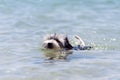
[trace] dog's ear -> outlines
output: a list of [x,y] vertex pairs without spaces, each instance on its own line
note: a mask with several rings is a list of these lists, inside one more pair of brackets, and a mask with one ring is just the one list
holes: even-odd
[[68,38],[66,36],[65,40],[65,44],[64,44],[66,49],[72,49],[73,47],[72,46],[69,42]]

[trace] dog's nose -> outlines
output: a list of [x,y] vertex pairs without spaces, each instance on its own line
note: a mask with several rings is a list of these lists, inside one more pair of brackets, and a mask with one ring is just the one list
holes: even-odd
[[53,43],[48,43],[48,46],[47,47],[51,49],[53,48]]

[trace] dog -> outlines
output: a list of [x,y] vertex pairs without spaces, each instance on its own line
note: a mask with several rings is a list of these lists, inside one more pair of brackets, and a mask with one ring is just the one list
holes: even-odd
[[42,47],[48,49],[52,49],[56,50],[60,49],[71,50],[71,49],[76,50],[89,50],[93,47],[91,46],[86,46],[84,42],[80,37],[76,35],[75,38],[76,39],[75,44],[78,46],[72,46],[72,43],[71,45],[67,36],[62,34],[58,35],[59,34],[49,34],[51,35],[46,35],[44,38],[43,44]]
[[[60,58],[61,59],[62,58],[66,59],[67,56],[66,55],[68,55],[70,51],[70,55],[72,53],[71,50],[89,50],[92,49],[92,46],[86,46],[83,40],[78,36],[77,35],[75,36],[75,44],[76,44],[76,46],[72,46],[72,44],[70,43],[70,41],[69,41],[68,37],[66,35],[63,35],[63,34],[49,34],[49,35],[47,35],[44,37],[44,40],[42,46],[44,49],[46,49],[46,50],[52,50],[45,53],[47,54],[47,57],[49,57],[49,59],[52,59],[55,58],[57,56],[57,58]],[[51,51],[55,50],[55,52],[51,52]],[[53,57],[53,53],[55,53]],[[62,53],[64,53],[64,57]],[[66,52],[63,52],[63,51],[66,51]],[[48,56],[48,54],[50,55]],[[52,56],[50,56],[52,54]],[[56,52],[56,51],[58,51]],[[62,51],[62,53],[61,52]],[[59,53],[60,52],[60,53]],[[62,56],[61,55],[62,55]],[[50,57],[49,56],[50,56]]]

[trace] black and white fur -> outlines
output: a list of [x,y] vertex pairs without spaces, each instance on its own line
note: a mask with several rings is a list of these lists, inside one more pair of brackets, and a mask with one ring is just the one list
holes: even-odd
[[89,50],[93,47],[91,46],[86,46],[84,42],[80,37],[76,35],[75,38],[76,39],[75,42],[77,46],[73,46],[71,45],[67,36],[62,34],[49,34],[51,35],[46,35],[44,39],[42,47],[46,49],[53,49],[57,50],[61,49],[68,50],[73,50],[71,49],[76,50]]

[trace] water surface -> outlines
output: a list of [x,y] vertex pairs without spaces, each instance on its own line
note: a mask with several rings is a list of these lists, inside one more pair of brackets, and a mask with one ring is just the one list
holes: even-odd
[[[120,67],[119,69],[120,63],[120,36],[119,38],[120,30],[120,1],[118,0],[1,0],[0,3],[0,60],[0,80],[51,80],[49,79],[56,80],[120,80]],[[45,34],[49,34],[52,33],[58,33],[67,34],[71,41],[74,35],[80,35],[87,45],[91,45],[94,46],[94,49],[89,51],[73,51],[73,54],[68,57],[68,60],[64,60],[48,61],[45,60],[44,53],[40,49],[43,38]]]

